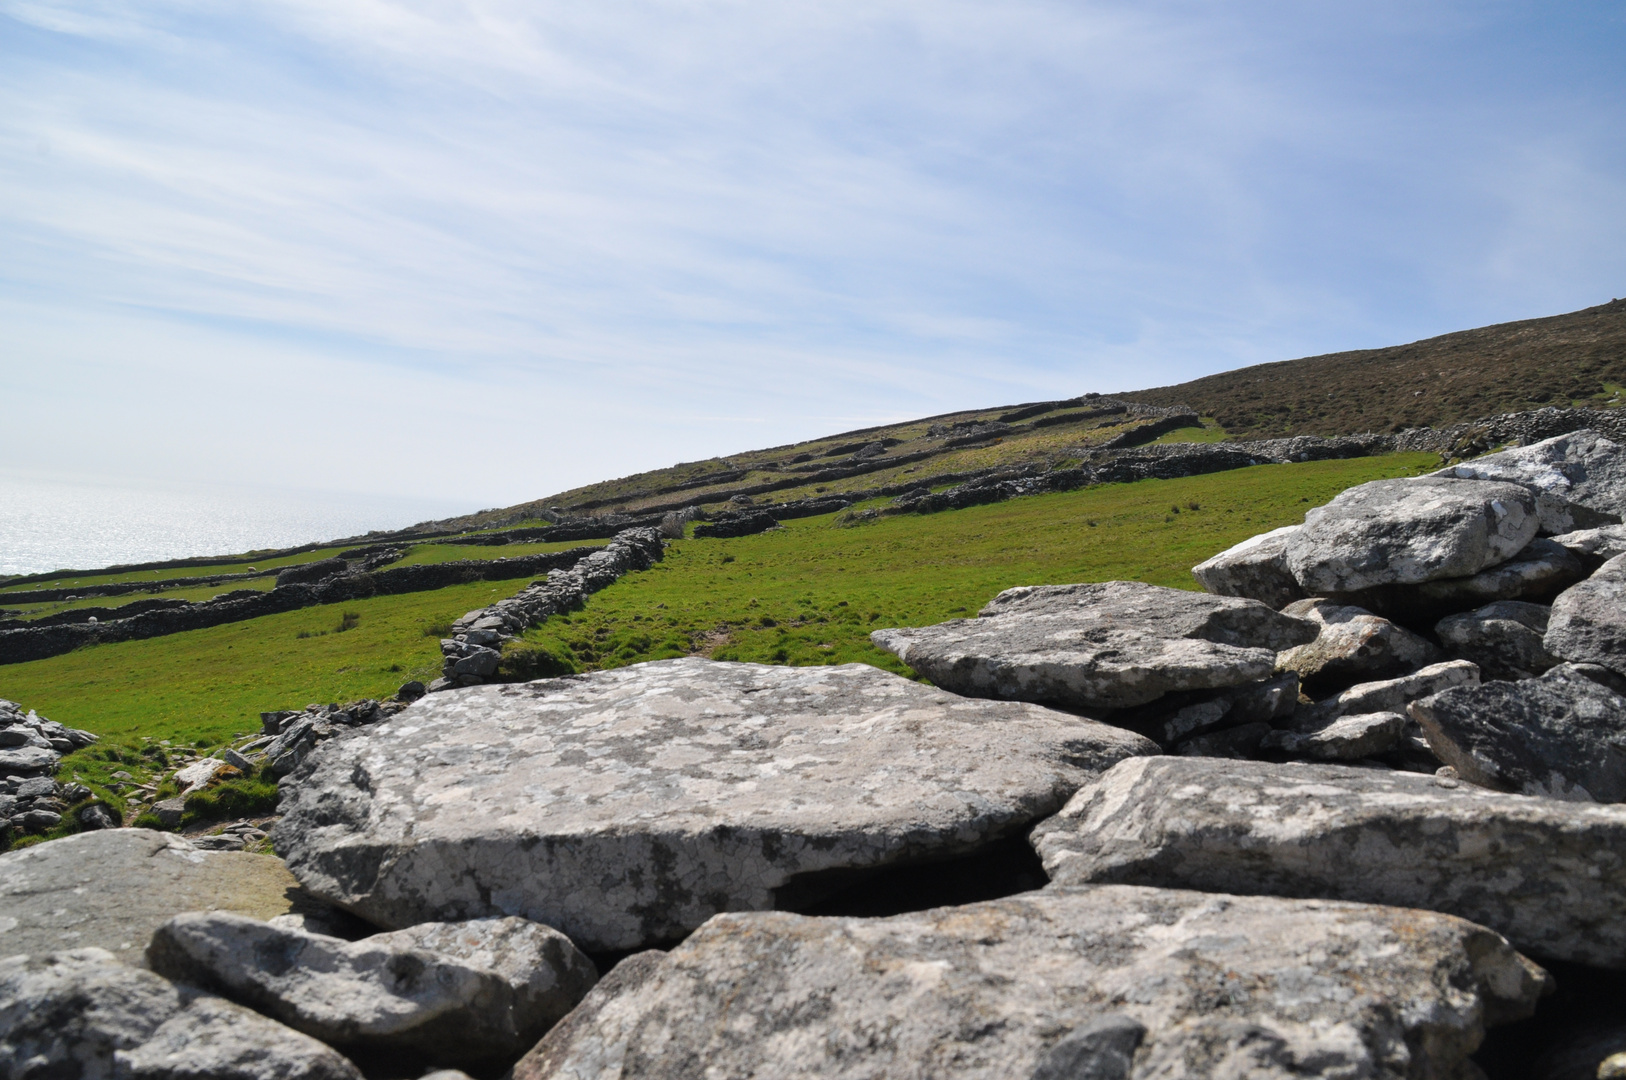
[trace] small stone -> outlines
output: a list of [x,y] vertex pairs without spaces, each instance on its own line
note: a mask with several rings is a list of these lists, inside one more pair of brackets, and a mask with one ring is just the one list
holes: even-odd
[[180,797],[175,797],[157,802],[152,806],[152,811],[158,818],[161,824],[166,828],[175,828],[179,826],[185,811],[185,799]]
[[1392,584],[1417,584],[1442,578],[1465,577],[1512,558],[1537,535],[1536,499],[1523,487],[1505,483],[1424,477],[1373,481],[1346,490],[1326,505],[1310,510],[1302,527],[1287,543],[1287,563],[1300,585],[1311,594],[1346,593]]
[[404,702],[414,701],[424,696],[427,691],[425,684],[417,680],[409,680],[401,685],[396,694],[396,700]]
[[99,803],[94,803],[80,809],[77,815],[83,829],[87,831],[118,828],[121,823],[117,821],[107,807]]
[[243,755],[234,749],[228,747],[222,750],[221,758],[229,765],[245,773],[251,773],[255,768],[252,762]]
[[206,758],[178,770],[173,777],[182,795],[190,791],[208,786],[223,772],[232,767],[225,760],[214,758]]
[[1433,752],[1471,783],[1500,790],[1567,800],[1607,802],[1626,801],[1626,698],[1564,663],[1537,678],[1515,682],[1494,681],[1445,691],[1412,703],[1408,712],[1421,723]]
[[196,849],[204,851],[242,851],[245,846],[244,838],[236,835],[219,834],[210,836],[203,836],[191,838],[191,842]]
[[1302,707],[1295,712],[1291,726],[1294,731],[1305,732],[1318,730],[1331,720],[1346,715],[1392,712],[1404,712],[1411,702],[1454,687],[1479,685],[1479,669],[1470,662],[1454,660],[1428,666],[1410,674],[1391,679],[1358,684],[1312,706]]

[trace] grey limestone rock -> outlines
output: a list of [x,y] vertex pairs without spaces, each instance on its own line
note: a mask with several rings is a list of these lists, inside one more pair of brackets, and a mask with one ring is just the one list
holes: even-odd
[[1264,737],[1261,744],[1264,748],[1279,750],[1289,755],[1328,761],[1353,761],[1382,754],[1394,747],[1406,725],[1408,719],[1395,711],[1340,716],[1323,727],[1305,732],[1277,730]]
[[1571,662],[1596,664],[1626,674],[1626,555],[1619,555],[1608,561],[1589,578],[1561,593],[1553,604],[1543,644],[1552,655]]
[[1497,935],[1460,919],[1418,911],[1333,902],[1110,886],[1040,890],[1001,900],[877,919],[812,918],[782,913],[720,914],[665,957],[607,984],[515,1066],[514,1080],[738,1077],[911,1078],[1005,1078],[1348,1077],[1452,1077],[1490,1024],[1527,1015],[1550,980]]
[[1287,605],[1282,613],[1313,621],[1321,627],[1316,640],[1281,653],[1277,662],[1278,669],[1298,672],[1305,691],[1314,697],[1353,683],[1400,675],[1444,659],[1437,645],[1366,610],[1323,599],[1307,599]]
[[556,926],[584,949],[609,951],[670,941],[721,911],[776,907],[776,892],[821,871],[865,868],[963,853],[1055,811],[1078,785],[1126,755],[1157,752],[1153,743],[1130,732],[1032,705],[963,699],[863,665],[792,668],[683,659],[523,684],[475,688],[427,697],[366,737],[323,743],[285,788],[275,844],[297,877],[314,893],[385,927],[511,914]]
[[1292,715],[1299,699],[1299,681],[1296,672],[1286,672],[1261,681],[1219,691],[1184,692],[1167,694],[1148,705],[1111,714],[1111,723],[1141,732],[1166,747],[1217,731],[1255,723],[1268,723]]
[[1435,633],[1447,650],[1456,657],[1476,664],[1486,678],[1507,680],[1529,678],[1541,674],[1560,661],[1546,650],[1543,640],[1548,624],[1550,609],[1545,606],[1518,601],[1500,601],[1470,612],[1449,616],[1436,624]]
[[24,953],[37,955],[90,946],[106,949],[126,963],[138,964],[152,931],[177,912],[217,909],[265,919],[287,912],[297,905],[301,895],[296,882],[277,858],[239,852],[204,852],[176,835],[141,829],[112,829],[81,833],[0,855],[0,956]]
[[1463,610],[1499,600],[1546,600],[1586,576],[1586,570],[1581,560],[1566,548],[1549,539],[1537,538],[1511,559],[1468,577],[1435,580],[1419,585],[1410,596],[1398,595],[1389,600],[1396,608],[1415,612],[1417,617]]
[[1481,481],[1424,477],[1373,481],[1346,490],[1324,506],[1310,510],[1301,529],[1288,540],[1286,560],[1295,578],[1306,591],[1312,594],[1347,593],[1392,584],[1414,585],[1443,578],[1466,577],[1511,558],[1535,538],[1538,527],[1534,495],[1519,485]]
[[1266,679],[1273,673],[1276,651],[1313,640],[1317,629],[1310,622],[1285,616],[1256,601],[1208,595],[1133,582],[1021,587],[1000,592],[974,619],[955,620],[929,627],[875,631],[871,639],[939,686],[964,695],[1054,703],[1082,709],[1115,709],[1147,704],[1168,693],[1233,687]]
[[1626,802],[1626,698],[1565,663],[1537,678],[1513,682],[1494,681],[1450,690],[1413,702],[1408,711],[1422,726],[1433,752],[1469,782],[1495,789],[1566,800]]
[[1541,496],[1544,531],[1562,533],[1603,524],[1585,513],[1587,509],[1616,517],[1626,514],[1626,449],[1594,430],[1581,430],[1463,462],[1439,471],[1436,476],[1518,483]]
[[1031,839],[1055,885],[1121,883],[1220,892],[1354,900],[1455,914],[1496,930],[1524,952],[1603,967],[1626,969],[1626,808],[1584,805],[1499,793],[1459,782],[1445,787],[1435,776],[1334,765],[1163,757],[1122,763],[1077,793],[1061,813],[1036,827]]
[[26,776],[54,771],[61,755],[48,746],[23,745],[14,748],[0,749],[0,776]]
[[38,956],[16,955],[0,960],[0,1077],[79,1080],[361,1080],[361,1074],[349,1061],[318,1041],[226,1000],[120,963],[102,948],[87,948]]
[[471,924],[429,924],[351,942],[227,913],[180,914],[157,929],[146,952],[151,969],[171,979],[205,987],[352,1054],[411,1053],[419,1062],[484,1070],[503,1067],[530,1047],[591,988],[597,974],[590,961],[556,931],[517,919],[481,920]]
[[1301,526],[1292,525],[1253,536],[1214,556],[1193,568],[1192,573],[1204,590],[1212,594],[1254,599],[1278,610],[1306,595],[1286,564],[1286,544]]
[[1589,571],[1594,570],[1603,563],[1621,554],[1626,554],[1626,525],[1611,525],[1592,529],[1580,530],[1551,537],[1553,542],[1563,547],[1578,558]]
[[1352,686],[1311,706],[1301,708],[1295,712],[1290,727],[1299,732],[1316,731],[1340,716],[1388,712],[1404,712],[1411,702],[1455,687],[1479,685],[1481,673],[1474,664],[1461,660],[1452,660],[1432,665],[1393,679],[1373,681]]

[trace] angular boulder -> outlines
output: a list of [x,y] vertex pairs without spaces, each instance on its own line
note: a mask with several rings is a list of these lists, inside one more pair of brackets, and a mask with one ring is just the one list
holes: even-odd
[[1589,572],[1618,555],[1626,554],[1626,525],[1614,525],[1582,530],[1552,536],[1553,542],[1563,547],[1580,560]]
[[[153,971],[170,979],[202,986],[356,1056],[409,1054],[416,1062],[484,1071],[502,1068],[530,1047],[591,988],[597,977],[594,965],[557,931],[520,919],[479,920],[462,924],[433,923],[351,942],[218,912],[181,914],[158,928],[145,954]],[[425,946],[431,941],[449,947],[449,952]]]
[[1342,716],[1386,712],[1404,712],[1412,701],[1456,687],[1479,685],[1480,673],[1476,666],[1466,661],[1454,660],[1431,665],[1404,676],[1358,684],[1308,707],[1301,706],[1294,714],[1290,726],[1293,731],[1304,732],[1319,730],[1332,720]]
[[1390,604],[1409,609],[1415,618],[1427,619],[1438,613],[1456,612],[1499,600],[1547,600],[1587,575],[1581,560],[1566,548],[1549,539],[1537,538],[1509,560],[1468,577],[1435,580],[1417,586],[1413,595],[1395,597]]
[[1386,753],[1396,745],[1407,723],[1407,718],[1394,711],[1342,716],[1319,728],[1304,732],[1282,730],[1274,731],[1262,739],[1261,746],[1266,749],[1279,750],[1288,755],[1323,761],[1353,761]]
[[1626,808],[1583,805],[1498,793],[1463,783],[1443,786],[1431,775],[1330,765],[1164,757],[1124,762],[1076,794],[1061,813],[1036,827],[1031,839],[1055,885],[1121,883],[1231,893],[1354,900],[1449,913],[1491,927],[1527,954],[1626,970]]
[[1597,664],[1626,675],[1626,554],[1610,559],[1590,577],[1560,594],[1553,604],[1543,644],[1549,653],[1566,661]]
[[1543,639],[1548,626],[1550,609],[1545,606],[1518,601],[1499,601],[1471,612],[1448,616],[1436,625],[1435,634],[1451,655],[1478,665],[1484,677],[1503,680],[1530,678],[1545,672],[1560,661],[1546,650]]
[[1588,509],[1616,518],[1626,515],[1626,449],[1600,433],[1589,429],[1553,437],[1530,445],[1498,452],[1442,469],[1435,476],[1516,483],[1541,496],[1545,531],[1559,533],[1602,524],[1585,514]]
[[37,955],[89,946],[105,949],[126,963],[139,964],[152,931],[179,911],[221,910],[267,920],[309,902],[281,861],[271,856],[234,852],[204,852],[179,836],[143,829],[111,829],[77,834],[0,855],[0,955],[27,953]]
[[274,844],[310,891],[386,927],[512,914],[554,926],[590,952],[629,949],[679,938],[718,911],[774,908],[787,885],[800,898],[829,874],[967,853],[1055,811],[1080,784],[1125,756],[1157,752],[1148,739],[1086,719],[1030,705],[964,699],[861,664],[797,669],[685,659],[641,664],[612,671],[431,695],[364,737],[321,744],[286,784]]
[[1034,891],[1006,899],[878,919],[812,918],[783,913],[721,914],[658,962],[641,959],[624,980],[615,976],[514,1067],[514,1080],[668,1077],[980,1078],[1277,1077],[1454,1077],[1487,1025],[1528,1015],[1549,979],[1495,933],[1450,916],[1366,905],[1112,886]]
[[1535,538],[1538,527],[1534,495],[1519,485],[1481,481],[1425,477],[1374,481],[1348,489],[1323,506],[1310,510],[1302,528],[1287,541],[1286,561],[1297,582],[1310,594],[1347,593],[1393,584],[1412,585],[1443,578],[1467,577],[1511,558]]
[[1134,582],[1022,587],[1002,591],[973,619],[960,619],[926,627],[875,631],[870,639],[940,687],[969,696],[1052,703],[1080,709],[1114,709],[1145,705],[1167,693],[1228,688],[1269,678],[1275,666],[1275,652],[1313,640],[1317,631],[1313,623],[1283,615],[1254,600],[1214,596]]
[[1321,628],[1315,641],[1281,652],[1277,662],[1278,669],[1297,672],[1306,693],[1315,696],[1359,682],[1396,676],[1443,660],[1442,652],[1432,642],[1364,609],[1324,599],[1307,599],[1287,605],[1282,613],[1314,621]]
[[86,948],[33,957],[21,955],[0,959],[0,1074],[9,1077],[62,1077],[77,1080],[172,1080],[183,1077],[201,1080],[362,1080],[356,1066],[322,1043],[231,1002],[118,962],[106,949]]
[[1565,800],[1607,802],[1626,802],[1626,697],[1563,663],[1538,678],[1512,682],[1495,681],[1449,690],[1411,703],[1408,713],[1421,724],[1432,751],[1469,782],[1493,789]]
[[1193,568],[1191,573],[1209,594],[1254,599],[1278,610],[1305,597],[1305,593],[1287,566],[1286,549],[1289,540],[1301,527],[1292,525],[1253,536],[1221,552]]

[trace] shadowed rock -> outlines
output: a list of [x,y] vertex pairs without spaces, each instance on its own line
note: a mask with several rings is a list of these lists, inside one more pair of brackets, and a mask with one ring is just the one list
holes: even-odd
[[1279,764],[1171,757],[1124,762],[1080,791],[1061,813],[1036,827],[1031,839],[1056,885],[1112,882],[1222,892],[1356,900],[1451,913],[1491,927],[1525,952],[1603,967],[1626,967],[1626,810],[1497,793],[1459,783],[1444,788],[1433,776],[1331,765]]
[[593,964],[556,930],[511,917],[457,924],[433,923],[350,942],[222,912],[180,914],[156,930],[146,954],[153,970],[169,978],[207,987],[316,1038],[354,1053],[412,1053],[419,1062],[482,1069],[500,1068],[531,1046],[590,989],[597,977]]
[[1590,572],[1617,555],[1626,554],[1626,525],[1613,525],[1592,529],[1580,530],[1552,537],[1553,542],[1563,547],[1577,557]]
[[1306,692],[1314,696],[1360,681],[1370,681],[1412,671],[1443,659],[1440,649],[1429,641],[1366,610],[1323,599],[1308,599],[1289,604],[1282,613],[1313,621],[1321,627],[1316,640],[1280,653],[1277,669],[1298,672]]
[[1408,712],[1421,724],[1433,752],[1469,782],[1500,790],[1567,800],[1607,802],[1626,802],[1626,697],[1565,663],[1537,678],[1515,682],[1496,681],[1446,691],[1412,703]]
[[980,1078],[1277,1077],[1448,1077],[1478,1044],[1484,1025],[1527,1015],[1549,980],[1491,931],[1448,916],[1375,906],[1111,886],[1042,890],[996,901],[872,920],[765,913],[719,915],[662,960],[643,960],[625,980],[611,979],[515,1067],[514,1080],[668,1077]]
[[1392,584],[1412,585],[1444,578],[1467,577],[1511,558],[1535,538],[1538,526],[1534,496],[1525,488],[1511,484],[1427,477],[1375,481],[1347,489],[1329,503],[1308,512],[1303,527],[1288,540],[1286,562],[1300,585],[1310,594],[1347,593]]
[[23,955],[0,959],[0,1075],[82,1080],[361,1080],[361,1074],[350,1062],[320,1042],[226,1000],[120,963],[104,949],[88,948],[35,957]]
[[1263,748],[1278,750],[1289,755],[1318,760],[1352,761],[1383,754],[1395,746],[1406,724],[1406,718],[1395,711],[1342,716],[1319,728],[1306,732],[1277,730],[1264,737],[1261,743]]
[[1456,687],[1479,685],[1480,673],[1476,666],[1466,661],[1454,660],[1431,665],[1401,677],[1358,684],[1311,706],[1302,706],[1295,712],[1290,726],[1294,731],[1305,733],[1320,730],[1329,722],[1341,716],[1388,712],[1403,712],[1412,701]]
[[1235,687],[1269,678],[1274,668],[1276,651],[1314,640],[1317,627],[1304,620],[1285,616],[1254,600],[1215,596],[1119,580],[1100,584],[1022,587],[1006,590],[984,607],[977,619],[954,620],[928,627],[874,631],[870,639],[940,687],[970,696],[1046,702],[1086,709],[1114,709],[1145,705],[1167,693]]
[[1626,555],[1619,555],[1607,562],[1588,579],[1566,590],[1554,601],[1543,643],[1552,655],[1573,663],[1594,663],[1626,674]]
[[1435,634],[1453,655],[1476,664],[1487,678],[1505,680],[1529,678],[1541,674],[1560,661],[1546,650],[1543,640],[1549,622],[1549,607],[1519,601],[1500,601],[1471,612],[1446,617],[1435,626]]
[[313,892],[386,927],[514,913],[556,927],[589,952],[628,949],[678,938],[718,911],[773,908],[778,891],[823,871],[864,869],[962,854],[1055,811],[1078,786],[1126,755],[1156,752],[1153,743],[1129,732],[1033,705],[967,700],[861,664],[795,669],[685,658],[587,675],[431,695],[364,737],[322,743],[286,787],[275,843],[297,877]]

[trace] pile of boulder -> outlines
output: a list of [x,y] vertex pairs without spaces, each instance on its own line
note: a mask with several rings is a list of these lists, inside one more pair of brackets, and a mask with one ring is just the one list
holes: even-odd
[[[57,826],[68,808],[90,796],[90,790],[78,784],[62,785],[54,777],[61,758],[70,752],[97,742],[98,737],[89,732],[65,727],[11,701],[0,699],[0,842],[14,835],[39,834]],[[83,823],[91,829],[114,825],[105,808],[98,805],[82,813]]]
[[454,623],[452,637],[440,641],[443,658],[442,676],[427,686],[430,692],[481,684],[495,675],[501,663],[501,645],[556,614],[578,610],[587,596],[611,584],[629,571],[647,569],[662,558],[663,543],[659,529],[643,527],[618,532],[607,546],[580,559],[571,568],[551,570],[546,579],[488,607],[469,612]]
[[[1128,582],[1022,587],[999,594],[976,618],[873,634],[928,684],[859,664],[790,668],[684,658],[526,683],[465,686],[419,699],[383,722],[338,724],[327,714],[272,714],[260,753],[288,764],[273,842],[301,901],[277,912],[209,901],[195,875],[250,856],[169,839],[103,892],[143,889],[142,923],[67,919],[92,860],[120,871],[106,832],[0,856],[0,899],[19,910],[1,925],[0,989],[0,1069],[88,1076],[410,1077],[435,1068],[522,1080],[654,1077],[1481,1077],[1487,1032],[1522,1020],[1542,1080],[1626,1075],[1626,1022],[1615,1012],[1537,1010],[1558,985],[1626,987],[1626,577],[1618,445],[1584,433],[1469,462],[1471,470],[1351,488],[1296,527],[1249,540],[1196,568],[1206,594]],[[464,619],[461,645],[491,649],[528,614],[481,625]],[[151,915],[154,873],[194,883]]]

